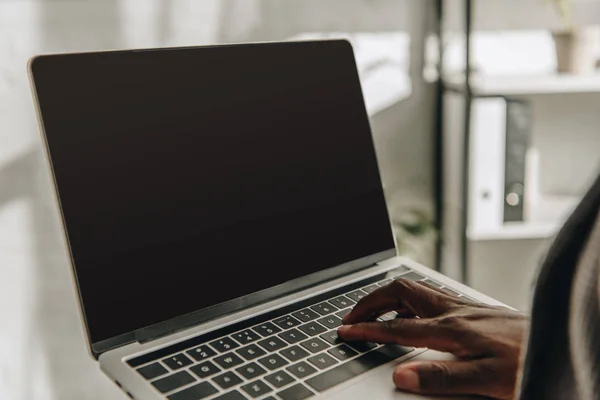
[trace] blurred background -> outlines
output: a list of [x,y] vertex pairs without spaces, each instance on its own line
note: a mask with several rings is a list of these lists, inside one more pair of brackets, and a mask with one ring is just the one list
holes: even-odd
[[33,106],[26,70],[27,58],[39,53],[198,45],[237,42],[347,37],[354,47],[399,251],[526,312],[540,259],[568,214],[600,167],[600,75],[597,70],[600,53],[600,0],[117,0],[0,0],[0,315],[4,321],[0,330],[0,398],[18,400],[93,400],[126,398],[108,379],[104,378],[87,353],[69,266]]

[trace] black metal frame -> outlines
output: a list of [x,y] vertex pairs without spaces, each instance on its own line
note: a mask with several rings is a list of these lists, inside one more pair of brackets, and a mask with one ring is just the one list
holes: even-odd
[[464,20],[465,34],[465,70],[464,93],[464,120],[463,145],[462,180],[462,207],[461,230],[462,238],[461,242],[462,282],[468,284],[469,258],[468,233],[469,185],[469,171],[470,165],[469,161],[470,149],[470,133],[472,100],[471,75],[471,47],[472,25],[472,0],[465,0]]

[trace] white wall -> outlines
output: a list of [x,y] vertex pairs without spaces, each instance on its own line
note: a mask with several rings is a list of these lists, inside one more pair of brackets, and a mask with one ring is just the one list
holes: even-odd
[[[418,0],[201,0],[0,0],[0,317],[9,322],[0,328],[0,398],[15,400],[93,400],[126,398],[99,371],[86,352],[75,296],[47,171],[42,155],[41,146],[26,75],[26,61],[31,55],[42,52],[86,51],[138,47],[174,46],[256,40],[280,40],[304,31],[385,30],[407,30],[417,45],[427,29],[428,2]],[[423,205],[431,194],[431,131],[433,111],[432,90],[420,78],[419,61],[410,66],[413,80],[413,96],[373,117],[373,131],[387,195],[393,212],[401,213],[405,203]],[[414,60],[420,60],[420,49],[415,44],[411,52]]]

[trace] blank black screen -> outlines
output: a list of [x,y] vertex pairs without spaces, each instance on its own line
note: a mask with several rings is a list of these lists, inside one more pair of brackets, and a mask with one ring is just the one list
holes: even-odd
[[345,41],[332,41],[97,53],[38,57],[31,66],[91,342],[100,341],[394,247],[371,135],[351,47]]

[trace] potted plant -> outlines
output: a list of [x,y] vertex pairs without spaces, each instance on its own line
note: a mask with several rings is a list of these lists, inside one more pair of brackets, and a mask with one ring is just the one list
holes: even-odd
[[580,26],[575,24],[573,13],[573,0],[549,0],[559,14],[562,21],[562,29],[552,32],[555,45],[557,62],[557,72],[559,73],[579,75],[584,74],[589,74],[595,72],[597,58],[596,51],[600,42],[600,31],[597,26]]

